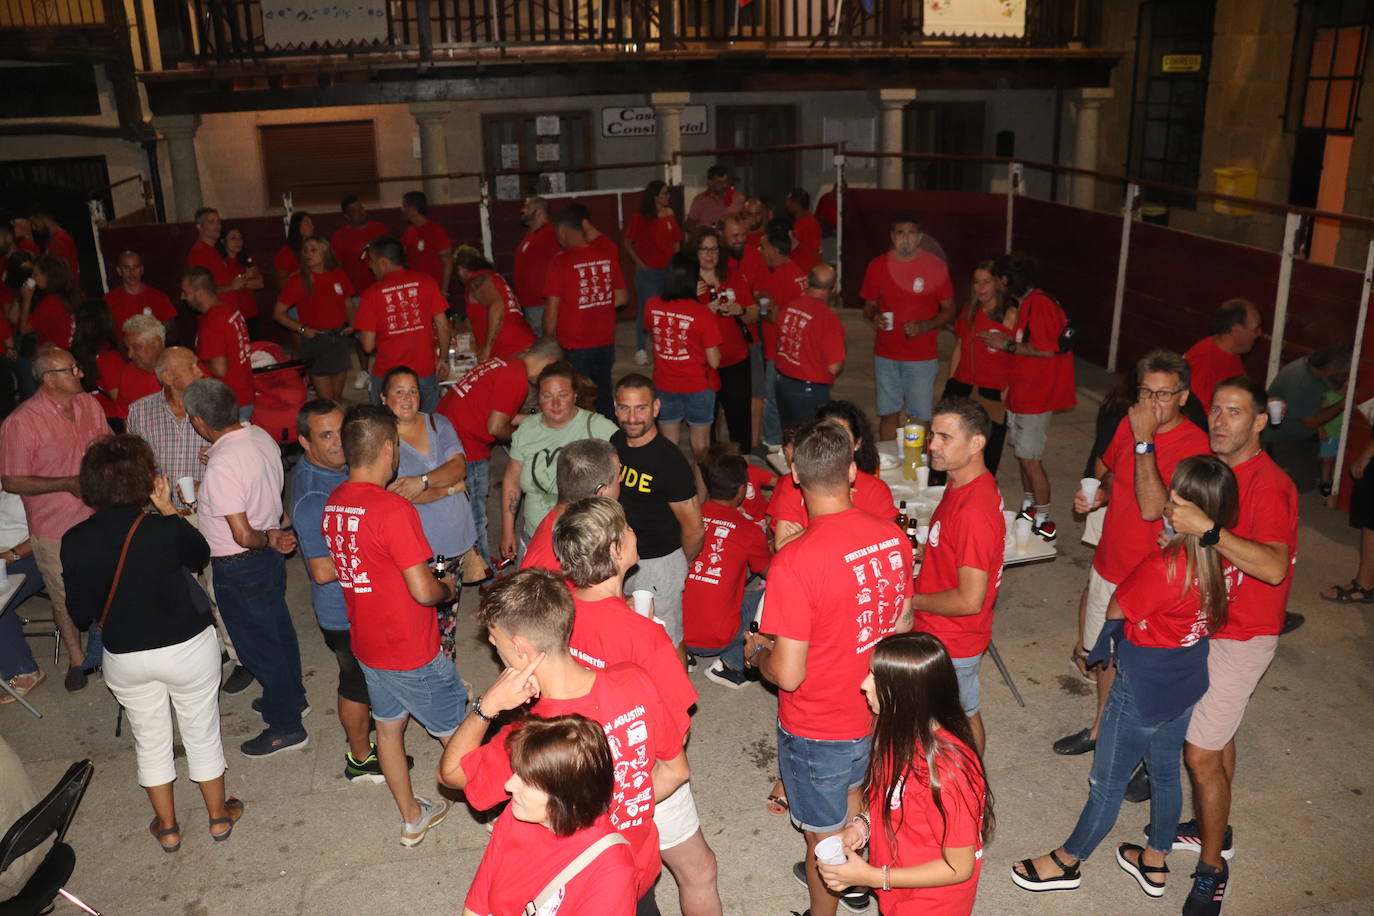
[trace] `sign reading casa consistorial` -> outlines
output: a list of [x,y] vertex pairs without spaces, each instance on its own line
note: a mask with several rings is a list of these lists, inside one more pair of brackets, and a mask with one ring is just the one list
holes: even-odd
[[[605,138],[654,136],[657,132],[657,122],[654,108],[650,106],[616,106],[602,108],[602,133]],[[707,135],[709,131],[706,104],[684,105],[681,115],[681,135]]]

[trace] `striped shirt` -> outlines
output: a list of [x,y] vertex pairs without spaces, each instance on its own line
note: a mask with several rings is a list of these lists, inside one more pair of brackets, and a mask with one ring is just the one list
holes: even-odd
[[158,473],[169,477],[172,485],[173,504],[187,508],[175,483],[181,478],[190,475],[198,485],[203,478],[205,466],[200,460],[200,452],[207,444],[193,428],[188,414],[183,418],[177,418],[168,404],[163,391],[137,399],[129,406],[126,427],[128,432],[141,436],[150,444],[158,467]]

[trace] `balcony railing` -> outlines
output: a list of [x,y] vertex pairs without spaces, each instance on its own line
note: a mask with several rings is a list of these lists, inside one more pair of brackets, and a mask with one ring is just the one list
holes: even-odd
[[387,0],[385,37],[367,42],[299,42],[283,46],[267,43],[262,0],[188,0],[183,4],[158,5],[180,19],[158,23],[164,67],[232,65],[295,57],[337,57],[400,56],[421,61],[512,53],[527,56],[537,50],[591,49],[614,53],[661,53],[778,47],[811,48],[912,48],[923,44],[1018,48],[1062,48],[1074,43],[1091,44],[1095,25],[1095,0],[1027,0],[1025,35],[1017,38],[931,39],[923,34],[923,2],[917,0],[751,0],[741,7],[736,0]]

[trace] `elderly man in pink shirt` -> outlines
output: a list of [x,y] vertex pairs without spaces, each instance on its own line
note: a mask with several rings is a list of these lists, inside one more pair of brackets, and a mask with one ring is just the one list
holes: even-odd
[[215,379],[198,379],[186,387],[182,400],[196,432],[211,444],[197,503],[201,532],[209,545],[219,612],[244,666],[264,686],[261,701],[253,706],[265,718],[266,730],[239,746],[246,757],[263,757],[308,746],[308,736],[300,721],[309,710],[304,692],[298,643],[285,598],[286,578],[284,556],[296,547],[296,535],[284,528],[282,502],[283,470],[278,446],[262,428],[241,423],[235,393],[224,383]]
[[53,617],[68,655],[69,667],[64,683],[69,692],[86,687],[85,669],[99,667],[102,650],[97,628],[93,630],[83,657],[80,634],[67,611],[60,553],[61,539],[68,529],[94,513],[81,499],[78,477],[81,460],[90,442],[111,433],[97,399],[82,391],[82,372],[71,353],[50,343],[39,348],[33,363],[38,383],[37,392],[13,411],[0,427],[0,487],[21,497],[27,516],[34,556],[52,603]]

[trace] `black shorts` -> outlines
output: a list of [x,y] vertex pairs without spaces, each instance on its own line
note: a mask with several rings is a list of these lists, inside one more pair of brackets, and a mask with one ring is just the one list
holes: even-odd
[[308,367],[308,375],[319,377],[329,377],[345,372],[351,368],[354,348],[354,337],[345,335],[336,330],[322,331],[312,338],[302,339],[301,346],[302,357]]
[[370,701],[366,683],[362,669],[352,651],[349,630],[328,630],[321,628],[327,647],[334,653],[339,666],[338,696],[346,700],[370,706]]
[[1355,480],[1351,495],[1349,516],[1351,527],[1374,530],[1374,466],[1370,466],[1361,478]]

